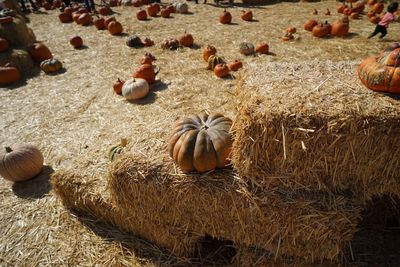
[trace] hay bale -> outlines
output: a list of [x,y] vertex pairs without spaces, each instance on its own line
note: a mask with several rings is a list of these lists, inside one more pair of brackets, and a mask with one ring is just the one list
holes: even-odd
[[237,116],[233,126],[234,140],[232,158],[235,167],[241,177],[255,185],[270,188],[285,186],[295,189],[304,188],[329,192],[350,192],[353,198],[363,201],[371,200],[373,196],[393,195],[400,196],[400,110],[400,102],[393,96],[375,93],[365,88],[359,81],[356,74],[357,62],[343,62],[336,63],[312,61],[304,63],[270,63],[259,65],[250,65],[237,90],[239,100]]
[[14,21],[12,23],[8,23],[0,24],[0,37],[6,39],[12,47],[13,46],[19,46],[26,47],[30,45],[37,40],[33,32],[30,28],[28,28],[25,22],[22,17],[16,16],[18,17],[14,17]]
[[20,71],[21,72],[26,75],[32,71],[34,67],[34,63],[28,52],[24,50],[20,49],[12,49],[4,52],[0,53],[0,65],[4,65],[7,63],[11,63],[11,65],[17,67]]
[[[189,257],[193,255],[196,243],[207,235],[220,239],[231,240],[236,248],[247,247],[255,247],[269,251],[277,258],[283,255],[301,257],[310,261],[322,259],[337,259],[345,245],[352,237],[356,229],[357,221],[362,207],[344,196],[301,190],[294,191],[288,188],[260,189],[250,191],[246,184],[230,170],[221,170],[211,174],[189,175],[177,172],[172,163],[162,163],[163,159],[147,160],[135,156],[122,158],[115,163],[108,179],[108,186],[97,186],[82,188],[82,182],[77,183],[74,175],[60,173],[57,178],[52,181],[56,192],[68,206],[95,214],[125,230],[134,233],[152,241],[180,256]],[[98,207],[94,204],[105,191],[109,190],[108,206],[112,207],[112,212],[104,212],[104,207]]]

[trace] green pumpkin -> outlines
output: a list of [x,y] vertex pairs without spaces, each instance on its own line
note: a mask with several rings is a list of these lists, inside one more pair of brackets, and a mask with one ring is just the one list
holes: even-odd
[[43,70],[46,74],[51,73],[52,73],[56,72],[62,68],[62,64],[59,60],[55,59],[48,59],[41,62],[40,65],[41,70]]
[[211,55],[208,59],[208,64],[207,69],[211,70],[215,70],[214,69],[216,65],[225,63],[225,60],[221,57],[215,55]]

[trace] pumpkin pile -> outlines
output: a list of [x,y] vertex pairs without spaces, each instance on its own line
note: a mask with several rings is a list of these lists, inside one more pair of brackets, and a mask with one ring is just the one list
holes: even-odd
[[362,61],[358,68],[358,75],[362,83],[368,88],[375,91],[379,91],[389,93],[393,93],[400,94],[400,43],[392,43],[378,56],[368,57]]
[[384,3],[382,2],[378,2],[375,0],[369,0],[367,3],[369,7],[369,11],[367,14],[367,16],[370,22],[374,24],[378,24],[380,21],[383,15],[384,7]]
[[304,25],[304,29],[311,32],[314,37],[322,38],[330,36],[341,37],[343,37],[347,35],[349,31],[349,21],[347,16],[344,16],[344,17],[336,21],[332,24],[328,23],[328,20],[323,23],[318,23],[316,20],[312,19],[308,20]]
[[284,32],[284,36],[282,38],[283,41],[290,41],[295,40],[295,36],[294,35],[297,31],[298,30],[294,27],[288,27]]
[[218,113],[207,114],[203,113],[190,116],[182,118],[175,123],[168,145],[168,150],[170,156],[183,172],[190,172],[194,171],[202,173],[216,169],[225,167],[230,163],[229,158],[232,145],[232,138],[229,132],[232,124],[232,120]]
[[241,67],[242,69],[243,65],[241,61],[237,60],[235,60],[229,63],[226,63],[225,59],[217,55],[217,50],[214,46],[208,45],[203,49],[203,51],[202,56],[205,62],[206,60],[207,64],[207,70],[212,70],[217,77],[222,78],[226,77],[229,75],[230,71],[238,71]]

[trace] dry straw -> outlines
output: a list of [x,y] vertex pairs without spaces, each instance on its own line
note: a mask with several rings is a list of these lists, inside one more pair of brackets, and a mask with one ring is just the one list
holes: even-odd
[[344,192],[361,201],[371,200],[375,196],[391,195],[400,196],[400,177],[398,171],[400,167],[400,102],[393,96],[375,93],[365,88],[358,80],[356,73],[357,64],[350,62],[335,63],[314,61],[309,63],[251,65],[248,71],[249,75],[245,76],[238,88],[239,97],[238,112],[233,128],[235,139],[232,156],[235,167],[243,178],[257,185],[266,187],[287,186],[291,188],[321,190],[328,192]]

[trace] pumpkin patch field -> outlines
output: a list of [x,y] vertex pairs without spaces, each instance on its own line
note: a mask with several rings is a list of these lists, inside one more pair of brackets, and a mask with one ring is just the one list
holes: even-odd
[[[133,0],[131,5],[112,5],[111,9],[98,6],[99,14],[91,17],[87,13],[75,14],[70,10],[51,9],[25,15],[38,43],[21,53],[34,59],[29,68],[19,72],[19,66],[28,66],[16,56],[14,62],[6,62],[6,58],[16,46],[2,37],[4,24],[0,25],[0,80],[0,146],[8,153],[14,144],[32,144],[42,170],[35,178],[16,183],[0,179],[0,266],[269,266],[273,261],[275,266],[369,266],[374,263],[389,266],[400,266],[399,219],[400,176],[393,171],[399,168],[399,142],[400,103],[397,95],[374,92],[365,86],[384,79],[378,74],[370,78],[369,69],[379,69],[382,62],[373,58],[364,62],[360,80],[357,73],[358,66],[366,58],[380,55],[390,44],[394,54],[385,54],[385,65],[397,67],[397,48],[391,43],[399,41],[400,23],[391,23],[386,38],[366,39],[376,26],[370,20],[379,20],[379,14],[367,13],[375,7],[365,4],[364,11],[341,8],[342,3],[330,0],[318,2],[279,2],[262,5],[246,5],[241,2],[217,4],[188,1],[174,7],[171,0],[158,5],[140,5],[139,1]],[[385,92],[386,85],[371,86]],[[194,130],[209,134],[185,134]],[[182,13],[172,12],[181,7]]]

